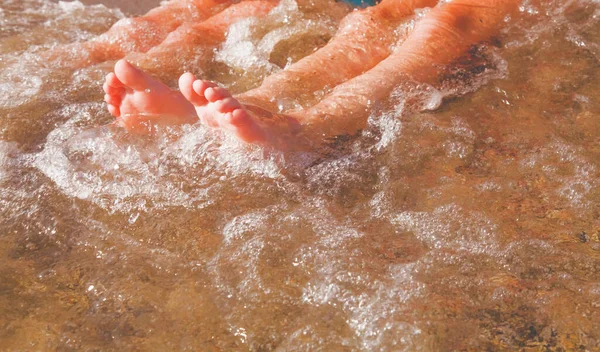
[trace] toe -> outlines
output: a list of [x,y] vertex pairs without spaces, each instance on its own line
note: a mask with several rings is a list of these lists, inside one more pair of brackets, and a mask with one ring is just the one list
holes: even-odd
[[193,74],[189,73],[185,73],[180,77],[179,82],[179,87],[181,92],[187,100],[196,106],[202,106],[207,104],[208,102],[203,95],[199,95],[193,88],[193,85],[196,79]]
[[209,102],[216,102],[216,101],[231,97],[231,95],[227,89],[219,87],[210,87],[212,88],[207,88],[204,95]]
[[119,117],[120,115],[120,110],[117,106],[111,105],[109,103],[108,108],[109,113],[115,117]]
[[122,84],[135,90],[144,90],[149,87],[154,85],[155,80],[147,74],[133,66],[128,62],[123,59],[118,61],[115,65],[114,71],[116,77]]
[[122,95],[125,93],[125,89],[121,87],[119,88],[114,87],[105,82],[103,85],[103,89],[106,94],[115,95]]
[[215,108],[218,112],[223,113],[232,112],[236,109],[238,109],[242,108],[242,107],[238,100],[237,100],[232,97],[230,97],[220,100],[215,103]]
[[240,129],[243,131],[255,124],[252,118],[245,109],[241,108],[240,109],[236,109],[226,113],[222,114],[219,120],[220,126],[225,129],[233,129],[236,133],[240,134]]
[[237,137],[246,142],[262,142],[266,140],[266,136],[265,133],[260,126],[256,124],[250,114],[245,110],[245,109],[241,108],[233,111],[225,115],[225,119],[227,119],[229,124],[236,129],[233,130]]
[[192,90],[192,86],[196,78],[193,74],[189,72],[186,72],[180,76],[178,83],[179,87],[182,92]]
[[227,115],[230,124],[238,127],[253,124],[253,121],[251,117],[244,108],[239,108],[234,110],[229,114]]
[[205,93],[208,88],[213,88],[218,86],[214,83],[209,81],[200,80],[196,80],[195,82],[194,80],[192,87],[195,92],[199,95],[203,97],[205,97]]
[[116,106],[120,106],[122,100],[120,96],[116,95],[105,94],[104,99],[104,100],[107,104]]
[[106,76],[105,83],[106,84],[111,87],[117,88],[121,88],[124,87],[122,82],[119,80],[115,74],[116,73],[111,72]]

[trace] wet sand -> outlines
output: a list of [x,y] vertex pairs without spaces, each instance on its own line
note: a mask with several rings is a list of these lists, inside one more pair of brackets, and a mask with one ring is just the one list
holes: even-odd
[[[600,20],[598,4],[587,1],[543,1],[545,8],[526,7],[495,44],[478,46],[475,61],[453,64],[443,85],[401,87],[374,109],[366,130],[321,154],[284,154],[241,144],[200,124],[162,130],[152,138],[139,138],[109,124],[113,121],[102,101],[101,83],[114,61],[82,68],[36,66],[44,50],[93,37],[109,28],[122,15],[106,9],[60,6],[39,0],[0,0],[0,184],[0,349],[10,351],[314,351],[600,351],[600,129]],[[246,21],[231,28],[227,44],[199,52],[164,75],[175,77],[185,69],[217,79],[223,86],[252,87],[288,62],[313,50],[337,29],[332,4],[322,1],[324,7],[298,9],[291,0],[261,21]],[[164,72],[166,63],[149,61],[148,67]]]

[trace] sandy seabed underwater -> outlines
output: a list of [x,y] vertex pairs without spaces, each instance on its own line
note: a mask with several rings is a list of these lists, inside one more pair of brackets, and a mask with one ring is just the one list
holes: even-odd
[[[545,1],[538,7],[524,1],[520,18],[511,21],[496,45],[481,44],[476,62],[454,64],[442,86],[403,85],[372,111],[367,128],[356,137],[322,152],[287,154],[238,143],[230,137],[198,125],[163,130],[152,138],[134,137],[113,126],[102,100],[101,83],[114,61],[76,70],[48,67],[39,61],[43,52],[57,46],[92,38],[135,9],[117,10],[109,6],[38,0],[0,0],[0,349],[8,351],[119,351],[178,350],[201,351],[448,351],[516,350],[531,351],[599,351],[600,347],[600,3],[591,0]],[[266,77],[324,44],[335,32],[340,16],[328,2],[285,0],[263,20],[249,19],[233,25],[225,43],[213,51],[196,54],[211,59],[181,62],[181,66],[240,92],[257,85]],[[146,68],[172,84],[177,77],[156,63]],[[301,106],[303,101],[281,102]]]

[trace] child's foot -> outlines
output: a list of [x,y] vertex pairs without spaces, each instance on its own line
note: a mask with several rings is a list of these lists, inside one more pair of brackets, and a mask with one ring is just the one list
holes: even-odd
[[167,125],[193,123],[198,120],[194,106],[179,92],[173,90],[142,71],[134,67],[125,60],[120,60],[115,65],[114,72],[107,75],[103,88],[105,92],[105,99],[110,113],[117,118],[118,124],[133,132],[146,132],[155,124]]
[[196,80],[192,74],[188,73],[182,75],[179,81],[180,92],[194,105],[197,115],[203,122],[212,127],[219,127],[229,131],[243,141],[253,143],[259,143],[268,141],[268,135],[266,131],[252,115],[248,108],[244,106],[229,93],[226,89],[222,88],[211,82],[200,80]]

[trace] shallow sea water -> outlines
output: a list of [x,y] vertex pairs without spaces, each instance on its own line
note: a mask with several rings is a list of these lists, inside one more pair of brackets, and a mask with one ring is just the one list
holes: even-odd
[[[441,87],[404,84],[372,111],[367,130],[323,152],[288,154],[240,144],[227,136],[198,125],[163,130],[151,139],[130,135],[114,127],[102,101],[101,84],[113,61],[78,70],[47,67],[39,60],[49,48],[94,37],[126,15],[100,5],[32,0],[0,0],[0,349],[8,351],[74,350],[91,351],[179,350],[200,351],[456,351],[461,350],[600,351],[600,3],[590,0],[526,2],[498,40],[477,47],[475,58],[452,65]],[[231,27],[227,41],[212,53],[214,59],[183,64],[238,91],[254,86],[267,75],[309,53],[332,37],[340,16],[333,6],[285,1],[264,20],[245,20]]]

